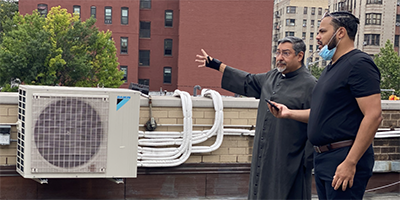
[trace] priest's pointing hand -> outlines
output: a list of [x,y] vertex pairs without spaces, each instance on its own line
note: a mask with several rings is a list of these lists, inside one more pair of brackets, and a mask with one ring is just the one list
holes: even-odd
[[197,54],[196,57],[195,62],[197,62],[199,64],[198,67],[208,67],[216,70],[222,72],[224,72],[226,65],[222,63],[222,62],[217,59],[213,58],[212,57],[208,55],[204,49],[201,49],[202,55]]

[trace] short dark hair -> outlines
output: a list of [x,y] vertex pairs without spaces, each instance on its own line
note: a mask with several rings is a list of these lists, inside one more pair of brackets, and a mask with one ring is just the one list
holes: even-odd
[[[292,47],[295,52],[295,55],[299,55],[297,54],[301,52],[305,53],[306,49],[306,46],[303,40],[297,37],[292,36],[288,36],[282,39],[278,40],[278,45],[282,43],[284,43],[288,42],[292,44]],[[302,63],[304,66],[304,56],[306,55],[303,55]]]
[[337,12],[329,13],[329,14],[325,16],[329,16],[332,17],[331,24],[332,25],[334,26],[335,30],[335,32],[338,28],[343,27],[345,28],[350,39],[354,41],[357,32],[359,21],[359,19],[352,14],[352,13],[344,11],[341,11]]

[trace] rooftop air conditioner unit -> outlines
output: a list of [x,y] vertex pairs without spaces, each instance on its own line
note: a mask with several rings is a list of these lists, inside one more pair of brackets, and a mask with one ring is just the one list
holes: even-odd
[[19,90],[19,120],[17,154],[17,172],[25,178],[39,179],[56,178],[136,178],[137,170],[138,129],[140,92],[126,89],[92,88],[37,86],[20,85]]

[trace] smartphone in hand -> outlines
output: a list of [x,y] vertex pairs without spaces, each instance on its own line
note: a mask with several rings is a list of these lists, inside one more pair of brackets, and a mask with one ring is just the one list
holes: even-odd
[[275,109],[278,111],[279,111],[279,108],[274,104],[266,98],[265,97],[265,101],[269,104]]

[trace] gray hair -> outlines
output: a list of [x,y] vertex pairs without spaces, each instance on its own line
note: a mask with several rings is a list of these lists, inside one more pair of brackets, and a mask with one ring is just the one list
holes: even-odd
[[[297,55],[301,52],[305,53],[306,49],[306,46],[303,40],[297,37],[292,36],[288,36],[282,39],[278,40],[278,45],[282,43],[284,43],[288,42],[292,44],[292,47],[295,52],[295,55]],[[304,55],[301,62],[304,66]]]

